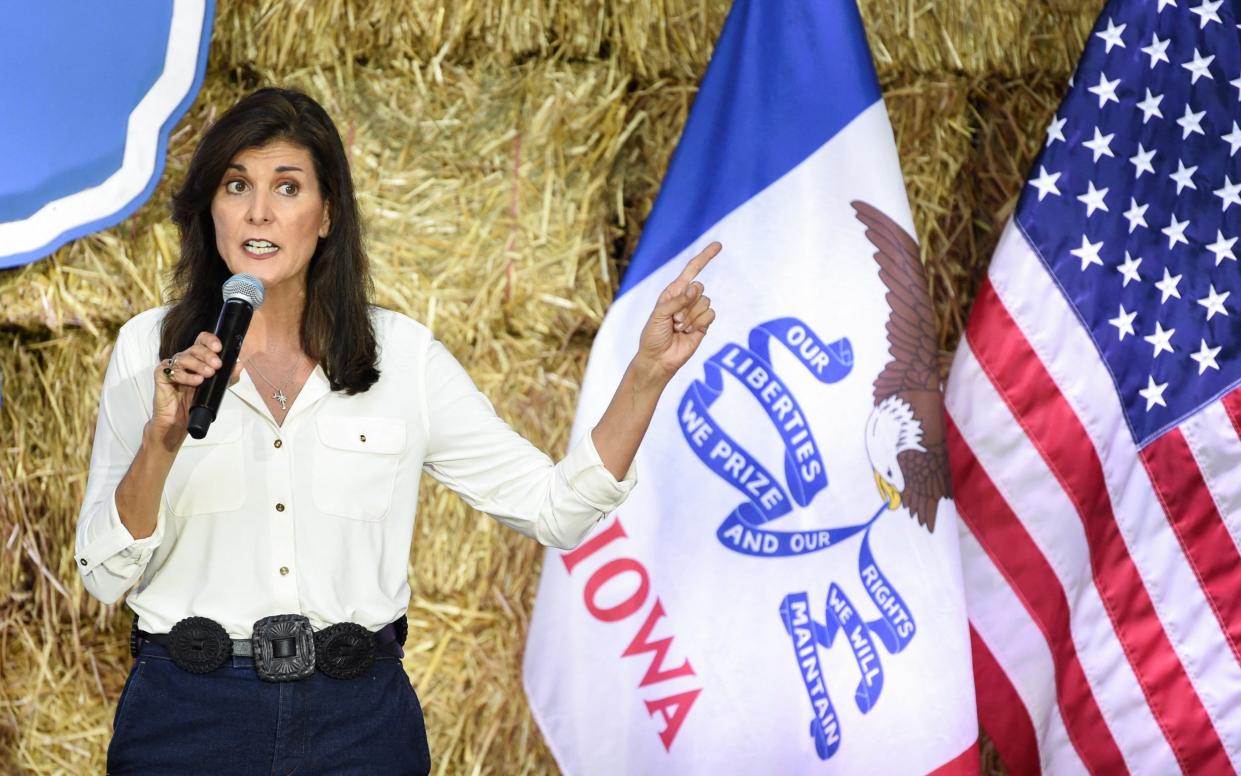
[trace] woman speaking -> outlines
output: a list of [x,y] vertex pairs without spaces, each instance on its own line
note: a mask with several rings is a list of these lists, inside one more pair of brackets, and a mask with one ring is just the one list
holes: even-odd
[[[107,761],[110,773],[428,773],[430,761],[421,708],[400,663],[410,593],[407,569],[421,471],[427,472],[485,513],[546,545],[570,549],[621,503],[636,481],[631,464],[663,388],[698,347],[715,316],[696,276],[720,250],[716,243],[695,257],[662,294],[638,338],[638,348],[601,420],[557,464],[505,425],[453,356],[419,322],[368,303],[371,283],[347,158],[335,125],[320,106],[302,93],[264,88],[240,100],[204,134],[172,207],[182,240],[171,305],[141,313],[121,327],[105,377],[75,557],[88,591],[107,604],[126,597],[135,617],[130,646],[136,658],[118,704]],[[198,387],[222,369],[223,344],[213,335],[225,281],[244,272],[261,282],[261,293],[216,419],[201,440],[187,435],[187,415]]]

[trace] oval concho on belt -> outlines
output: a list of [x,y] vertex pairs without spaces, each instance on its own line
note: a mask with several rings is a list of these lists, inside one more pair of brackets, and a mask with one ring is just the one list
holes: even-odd
[[256,671],[261,679],[276,682],[293,681],[313,674],[315,667],[315,644],[314,635],[308,619],[302,615],[287,614],[265,617],[255,622],[252,637],[252,654]]
[[202,617],[191,617],[180,620],[169,632],[169,651],[175,664],[188,672],[202,674],[211,672],[222,666],[232,653],[232,643],[226,631],[215,621]]
[[403,646],[408,636],[408,621],[407,614],[402,614],[401,618],[394,623],[396,635],[396,641],[399,646]]
[[315,633],[316,651],[316,660],[318,669],[328,676],[337,679],[354,679],[366,673],[374,662],[375,639],[372,633],[358,623],[338,623]]

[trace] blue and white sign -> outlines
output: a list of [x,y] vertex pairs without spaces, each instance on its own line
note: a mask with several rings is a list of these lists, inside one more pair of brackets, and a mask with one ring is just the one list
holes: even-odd
[[977,723],[954,507],[950,498],[935,325],[889,123],[854,0],[736,0],[640,244],[591,352],[573,439],[589,431],[610,401],[656,298],[692,255],[714,239],[724,248],[700,277],[719,315],[698,352],[668,387],[638,456],[638,484],[621,510],[574,551],[547,553],[527,647],[524,676],[533,713],[566,774],[977,773]]
[[0,8],[0,217],[0,268],[18,266],[44,257],[71,240],[118,223],[138,209],[154,190],[163,168],[169,132],[191,104],[198,91],[205,68],[213,14],[213,0],[129,0],[118,4],[79,0],[41,0],[37,2],[5,2]]

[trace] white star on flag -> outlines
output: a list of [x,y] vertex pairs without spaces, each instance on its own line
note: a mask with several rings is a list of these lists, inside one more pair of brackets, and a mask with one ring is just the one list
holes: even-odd
[[1065,138],[1062,131],[1066,123],[1067,119],[1063,118],[1053,118],[1046,130],[1046,138],[1045,147],[1049,147],[1057,140],[1064,142]]
[[1241,183],[1233,184],[1227,174],[1225,177],[1225,183],[1223,187],[1213,191],[1214,195],[1221,198],[1223,211],[1227,212],[1228,208],[1233,204],[1241,205]]
[[1158,0],[1158,4],[1157,13],[1161,12],[1168,6],[1174,7],[1178,6],[1176,0]]
[[1152,70],[1159,61],[1170,62],[1166,52],[1171,38],[1160,40],[1157,34],[1152,34],[1152,41],[1150,45],[1140,50],[1151,58],[1150,67]]
[[1207,368],[1220,369],[1216,359],[1223,346],[1218,346],[1214,348],[1208,348],[1205,339],[1201,339],[1200,350],[1196,353],[1190,354],[1191,358],[1199,364],[1199,375],[1203,374]]
[[1163,279],[1155,283],[1156,288],[1158,288],[1162,294],[1161,303],[1166,303],[1170,297],[1180,298],[1178,286],[1183,275],[1172,276],[1165,266],[1163,272],[1164,272]]
[[1235,120],[1232,124],[1232,131],[1221,136],[1221,139],[1229,143],[1230,147],[1230,156],[1235,155],[1238,149],[1241,148],[1241,129]]
[[1210,63],[1214,60],[1215,56],[1202,57],[1199,51],[1195,48],[1193,60],[1182,64],[1182,67],[1188,70],[1192,75],[1191,84],[1195,84],[1200,77],[1205,76],[1209,79],[1214,80],[1209,70]]
[[1178,241],[1188,244],[1188,240],[1184,236],[1185,230],[1189,224],[1189,220],[1182,221],[1178,221],[1175,215],[1172,215],[1170,225],[1160,231],[1169,237],[1169,250],[1173,249]]
[[1217,313],[1228,316],[1229,314],[1224,305],[1224,303],[1231,292],[1227,290],[1221,294],[1216,291],[1213,284],[1210,284],[1208,296],[1198,299],[1197,303],[1205,308],[1208,322]]
[[1109,53],[1115,45],[1124,48],[1125,44],[1121,36],[1127,25],[1123,24],[1116,26],[1112,19],[1108,19],[1108,29],[1095,35],[1105,41],[1106,45],[1105,53]]
[[1093,264],[1104,265],[1098,253],[1103,246],[1103,240],[1093,244],[1088,241],[1087,237],[1083,235],[1082,240],[1082,245],[1077,249],[1073,249],[1069,252],[1075,256],[1079,257],[1081,261],[1081,270],[1084,271],[1089,265]]
[[1106,76],[1101,71],[1099,83],[1096,86],[1088,88],[1088,91],[1099,96],[1099,108],[1102,108],[1107,102],[1111,101],[1120,102],[1116,94],[1116,89],[1120,82],[1119,78],[1109,81]]
[[1168,177],[1177,183],[1177,194],[1179,195],[1183,189],[1187,187],[1196,190],[1196,186],[1192,181],[1192,176],[1198,169],[1197,165],[1186,168],[1181,160],[1178,160],[1178,168],[1177,172],[1169,175]]
[[1154,174],[1154,169],[1151,163],[1156,153],[1156,149],[1146,150],[1143,145],[1139,142],[1137,153],[1128,160],[1135,166],[1135,179],[1140,179],[1143,173],[1148,172]]
[[1109,320],[1109,323],[1117,328],[1120,341],[1123,341],[1126,335],[1136,335],[1133,323],[1137,315],[1136,311],[1132,312],[1127,312],[1122,304],[1119,308],[1119,312],[1118,316]]
[[1205,0],[1200,6],[1190,8],[1190,12],[1199,15],[1200,19],[1200,29],[1205,28],[1209,22],[1223,23],[1217,11],[1222,4],[1224,0],[1217,0],[1213,3],[1209,0]]
[[1137,268],[1143,260],[1139,257],[1134,257],[1126,250],[1125,257],[1125,261],[1120,265],[1117,268],[1123,277],[1122,288],[1126,287],[1132,281],[1142,282]]
[[1102,135],[1097,127],[1094,130],[1094,136],[1092,140],[1083,142],[1083,146],[1092,150],[1093,154],[1093,161],[1098,162],[1101,156],[1106,156],[1113,157],[1114,155],[1110,148],[1110,144],[1115,134]]
[[1171,338],[1175,332],[1175,328],[1164,330],[1160,323],[1156,321],[1156,329],[1154,333],[1143,338],[1146,341],[1154,346],[1153,358],[1157,358],[1163,352],[1173,353],[1174,350],[1170,343]]
[[1143,111],[1143,124],[1146,124],[1153,115],[1163,119],[1163,115],[1159,107],[1163,99],[1163,95],[1153,95],[1147,87],[1145,99],[1137,103],[1137,107]]
[[1061,173],[1048,173],[1045,167],[1040,167],[1040,174],[1038,178],[1030,180],[1028,185],[1034,186],[1039,192],[1038,198],[1040,202],[1048,194],[1061,195],[1055,183],[1061,175]]
[[1109,211],[1104,199],[1108,191],[1108,188],[1096,189],[1092,181],[1088,183],[1089,189],[1087,193],[1078,196],[1077,199],[1085,204],[1087,209],[1087,217],[1091,216],[1096,210]]
[[1205,134],[1201,127],[1201,121],[1207,111],[1201,111],[1196,113],[1192,112],[1188,103],[1185,107],[1185,114],[1175,122],[1182,127],[1183,132],[1182,139],[1186,139],[1192,134]]
[[1131,198],[1131,203],[1129,209],[1122,214],[1129,222],[1129,233],[1131,233],[1139,226],[1148,227],[1145,217],[1145,213],[1149,206],[1147,205],[1138,205],[1135,198]]
[[1148,412],[1156,405],[1167,407],[1166,403],[1163,398],[1163,394],[1168,385],[1167,382],[1157,385],[1154,381],[1153,376],[1148,378],[1148,384],[1147,388],[1139,390],[1139,395],[1147,401],[1146,410]]
[[1215,242],[1205,247],[1215,255],[1215,266],[1219,266],[1224,259],[1236,260],[1236,256],[1233,252],[1232,247],[1237,241],[1237,237],[1229,238],[1225,238],[1221,230],[1217,230],[1217,237]]

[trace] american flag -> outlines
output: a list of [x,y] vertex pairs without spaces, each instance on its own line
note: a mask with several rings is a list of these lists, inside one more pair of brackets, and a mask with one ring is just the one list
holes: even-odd
[[1237,3],[1220,0],[1115,0],[1106,6],[1093,32],[980,291],[953,367],[947,392],[949,439],[982,722],[1013,773],[1233,773],[1241,762],[1241,603],[1241,350],[1237,252],[1241,252],[1241,30]]

